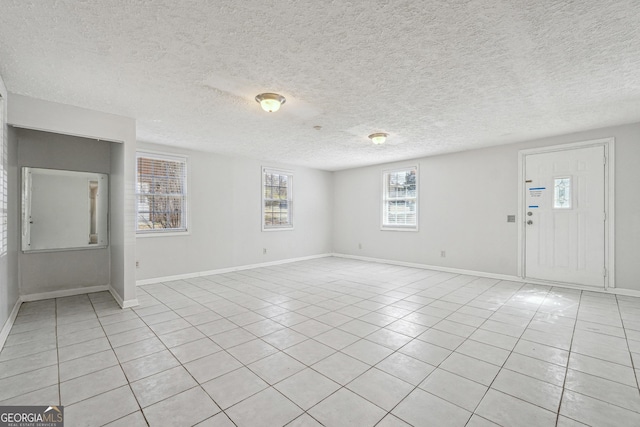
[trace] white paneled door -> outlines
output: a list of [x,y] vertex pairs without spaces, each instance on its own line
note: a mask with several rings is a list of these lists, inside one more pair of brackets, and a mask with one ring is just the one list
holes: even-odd
[[605,147],[601,145],[525,155],[524,186],[525,257],[524,274],[526,278],[598,287],[605,287],[605,261],[606,222],[605,185]]

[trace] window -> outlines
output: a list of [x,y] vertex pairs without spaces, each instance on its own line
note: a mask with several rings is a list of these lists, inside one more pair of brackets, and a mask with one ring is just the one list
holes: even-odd
[[136,205],[137,209],[136,226],[137,233],[178,232],[187,232],[186,203],[187,199],[186,164],[186,157],[139,152],[137,156],[136,169]]
[[559,178],[554,178],[554,208],[559,209],[571,209],[571,177],[563,177]]
[[417,195],[417,166],[383,172],[383,195],[382,218],[382,229],[399,229],[416,230],[418,225],[417,214],[417,206],[418,202]]
[[262,193],[263,201],[262,205],[263,209],[263,230],[270,230],[293,229],[293,224],[292,187],[293,175],[289,172],[278,170],[265,169],[263,171],[263,189]]

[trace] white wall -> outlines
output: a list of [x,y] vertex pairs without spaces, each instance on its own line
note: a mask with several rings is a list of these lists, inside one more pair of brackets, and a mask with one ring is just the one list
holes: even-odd
[[110,181],[110,240],[109,244],[111,252],[111,287],[123,301],[117,301],[124,307],[138,305],[135,286],[135,185],[135,140],[128,140],[122,144],[111,144],[110,149],[111,166]]
[[[7,200],[8,211],[4,231],[8,233],[6,250],[0,251],[0,330],[7,321],[19,297],[19,289],[17,261],[18,247],[18,232],[17,205],[18,207],[17,189],[9,185],[6,194],[2,186],[2,178],[0,175],[0,210],[3,200]],[[6,173],[8,183],[17,178],[17,145],[14,133],[6,126],[7,98],[7,92],[1,77],[0,78],[0,132],[0,148],[7,156],[0,169],[0,173]]]
[[7,122],[16,127],[115,142],[110,147],[110,208],[112,213],[110,224],[110,267],[111,289],[119,303],[124,306],[137,305],[135,286],[135,241],[134,218],[135,146],[135,119],[32,98],[15,94],[9,94]]
[[[20,283],[20,294],[26,295],[110,284],[110,252],[108,248],[98,249],[74,250],[34,253],[19,253]],[[110,173],[110,147],[112,143],[71,136],[24,129],[15,129],[18,140],[18,168],[25,166],[42,168],[104,173]]]
[[[517,224],[505,222],[508,215],[518,212],[518,150],[529,148],[595,139],[614,136],[616,140],[616,213],[615,217],[616,231],[616,287],[640,290],[640,282],[637,265],[640,255],[640,192],[636,189],[640,180],[640,124],[631,124],[526,142],[389,164],[336,172],[334,177],[335,199],[333,244],[335,252],[347,254],[515,276],[517,272]],[[419,232],[380,231],[381,192],[381,175],[383,168],[419,164],[420,179]],[[439,256],[442,250],[446,251],[446,259]]]
[[[139,142],[137,149],[168,153],[175,153],[188,156],[188,182],[189,234],[180,236],[166,236],[138,237],[136,244],[136,258],[139,262],[137,273],[138,280],[214,270],[219,269],[329,253],[332,249],[333,173],[300,167],[261,162],[256,160],[190,151]],[[294,230],[262,232],[261,227],[261,166],[278,167],[293,171],[294,211]],[[263,248],[267,248],[267,254],[263,256]]]

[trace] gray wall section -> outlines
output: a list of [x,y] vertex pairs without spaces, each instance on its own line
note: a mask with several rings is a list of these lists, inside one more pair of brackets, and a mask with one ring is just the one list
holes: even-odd
[[18,145],[16,132],[13,128],[9,128],[8,133],[8,237],[7,266],[7,282],[9,290],[10,301],[13,301],[12,305],[14,305],[20,295],[19,288],[19,277],[18,258],[20,251],[20,211],[21,207],[20,200],[21,197],[18,185],[20,173],[18,165]]
[[[340,253],[509,275],[517,275],[518,232],[516,223],[506,223],[506,215],[518,213],[518,150],[611,137],[615,137],[615,225],[616,287],[640,290],[637,262],[640,257],[640,192],[636,189],[640,181],[640,124],[631,124],[464,152],[336,172],[334,178],[334,251]],[[381,173],[385,168],[418,164],[420,169],[419,232],[380,231],[381,203]],[[442,250],[446,250],[446,259],[439,256]]]
[[[24,295],[110,284],[110,250],[107,248],[37,253],[19,253],[20,283],[20,293]],[[28,166],[43,168],[105,173],[110,173],[110,143],[72,136],[22,129],[15,129],[18,140],[18,167]]]
[[618,287],[640,290],[640,269],[638,263],[640,259],[640,192],[638,188],[640,181],[640,123],[616,128],[616,172],[615,181],[616,204],[615,208],[616,228],[615,238],[616,264],[616,281]]
[[[138,149],[168,153],[177,153],[188,156],[188,203],[189,233],[183,235],[138,237],[136,243],[136,259],[140,262],[136,278],[143,279],[169,276],[330,253],[332,249],[333,177],[331,172],[294,166],[262,162],[256,160],[183,150],[170,147],[142,143],[138,143]],[[293,171],[293,183],[294,229],[285,231],[261,231],[261,182],[262,166]],[[263,248],[267,248],[267,255],[263,254]]]
[[[110,203],[112,212],[116,214],[112,218],[110,232],[111,241],[110,262],[111,290],[123,305],[130,306],[137,304],[135,282],[135,232],[134,228],[135,210],[135,195],[134,191],[136,135],[135,119],[38,99],[10,93],[7,122],[18,128],[43,130],[57,134],[80,136],[95,140],[115,142],[111,147]],[[116,148],[120,142],[125,146]]]

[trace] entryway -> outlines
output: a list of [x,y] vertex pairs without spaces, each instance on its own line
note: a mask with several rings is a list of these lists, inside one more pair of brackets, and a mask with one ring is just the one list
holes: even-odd
[[614,285],[611,279],[613,226],[613,138],[601,140],[524,150],[519,153],[521,178],[519,199],[520,203],[520,276],[527,279],[603,288]]

